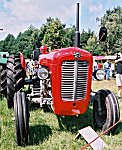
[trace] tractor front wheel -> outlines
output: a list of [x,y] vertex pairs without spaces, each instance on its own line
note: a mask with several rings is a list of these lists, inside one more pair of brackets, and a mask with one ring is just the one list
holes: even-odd
[[25,97],[25,93],[23,92],[17,91],[19,92],[15,93],[14,98],[14,108],[15,118],[16,134],[16,138],[18,146],[23,146],[28,144],[28,137],[29,121],[29,115],[28,102]]
[[[97,97],[98,99],[94,101],[93,106],[93,112],[94,126],[95,130],[97,128],[102,129],[102,131],[104,131],[109,128],[113,125],[118,121],[119,121],[120,117],[120,113],[118,101],[114,93],[109,90],[99,90],[97,93]],[[105,134],[109,134],[111,130],[112,133],[115,130],[116,126],[113,128],[108,132]],[[101,111],[99,108],[99,101],[100,103],[101,107]]]

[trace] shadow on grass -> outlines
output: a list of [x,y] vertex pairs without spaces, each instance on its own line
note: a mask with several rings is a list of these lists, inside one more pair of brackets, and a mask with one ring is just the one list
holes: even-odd
[[116,135],[120,133],[121,131],[122,133],[122,122],[120,122],[117,126],[113,134],[114,135]]
[[29,111],[33,111],[39,109],[40,109],[40,104],[39,103],[35,103],[29,102]]
[[29,145],[36,145],[43,142],[44,140],[49,138],[49,135],[52,135],[52,132],[50,127],[46,125],[36,125],[34,126],[30,126],[29,131]]
[[[79,117],[73,116],[61,116],[57,115],[58,122],[60,129],[60,130],[64,131],[62,130],[67,130],[73,133],[74,133],[83,128],[87,126],[90,126],[96,131],[100,130],[100,132],[103,132],[99,129],[97,128],[95,129],[93,125],[93,110],[89,108],[88,109],[86,112],[86,113],[83,114],[78,116]],[[116,127],[114,131],[113,129],[112,135],[115,135],[120,133],[121,131],[122,133],[122,122],[120,122]]]
[[46,104],[42,106],[44,107],[41,108],[39,103],[30,103],[30,107],[29,111],[33,111],[39,109],[43,109],[44,112],[47,113],[45,112],[52,113],[53,113],[53,110],[52,110],[50,105],[46,105]]
[[83,114],[78,116],[61,116],[57,115],[58,123],[61,131],[62,130],[67,130],[72,132],[73,133],[77,132],[78,130],[87,126],[91,126],[92,128],[93,124],[93,113],[92,109],[88,108],[88,111],[87,109],[86,113]]
[[4,95],[0,93],[0,99],[1,101],[6,97]]

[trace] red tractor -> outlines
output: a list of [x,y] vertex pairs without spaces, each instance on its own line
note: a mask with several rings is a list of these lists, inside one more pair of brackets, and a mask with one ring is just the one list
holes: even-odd
[[[114,93],[109,90],[105,89],[101,89],[95,93],[91,89],[92,75],[92,71],[93,59],[92,54],[87,51],[78,48],[79,44],[79,18],[79,3],[77,6],[77,22],[75,40],[75,46],[66,48],[58,49],[48,52],[46,51],[46,47],[44,46],[41,47],[41,51],[35,50],[33,54],[33,62],[36,61],[36,65],[33,70],[30,74],[30,78],[26,80],[26,65],[24,57],[22,53],[17,56],[9,56],[7,66],[7,96],[8,104],[9,108],[14,107],[16,130],[16,137],[18,145],[24,145],[28,144],[29,115],[28,101],[33,102],[39,103],[42,108],[46,106],[50,106],[56,115],[62,116],[66,116],[79,115],[85,113],[91,101],[93,102],[93,114],[94,126],[104,131],[117,122],[120,118],[120,114],[118,101]],[[106,28],[101,28],[99,35],[99,40],[103,42],[106,38],[107,32]],[[23,85],[29,85],[28,93],[25,94],[23,91]]]

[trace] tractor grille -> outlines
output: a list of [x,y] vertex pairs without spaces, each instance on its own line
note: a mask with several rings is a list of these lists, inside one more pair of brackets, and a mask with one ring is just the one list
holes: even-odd
[[63,100],[67,101],[71,101],[83,99],[86,95],[87,86],[88,70],[88,62],[86,61],[79,61],[75,60],[77,61],[63,61],[62,66],[62,71],[61,88],[61,96]]

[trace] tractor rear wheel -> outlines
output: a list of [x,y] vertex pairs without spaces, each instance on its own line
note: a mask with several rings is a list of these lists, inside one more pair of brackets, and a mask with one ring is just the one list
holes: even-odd
[[14,106],[15,120],[16,134],[16,138],[18,146],[23,146],[28,144],[28,137],[29,121],[29,115],[28,102],[25,97],[25,93],[23,92],[17,91],[19,92],[15,93],[14,98]]
[[16,56],[15,55],[14,65],[15,63],[14,72],[15,86],[15,91],[19,91],[24,85],[24,81],[26,76],[26,72],[22,67],[20,59],[20,55]]
[[10,108],[14,107],[14,104],[13,99],[15,91],[14,84],[14,77],[13,79],[14,75],[13,76],[14,72],[14,55],[10,55],[7,60],[7,100],[8,108]]
[[[93,104],[93,111],[94,127],[97,128],[102,129],[102,131],[104,131],[109,128],[113,125],[118,121],[119,121],[120,117],[120,113],[118,101],[114,93],[109,90],[99,90],[98,92],[100,95],[101,111],[101,113],[99,112],[98,107],[98,100],[95,100]],[[116,126],[115,127],[111,129],[111,132],[112,132],[115,130]],[[106,133],[107,135],[108,133],[109,135],[110,131]]]
[[6,78],[6,68],[5,68],[2,66],[0,66],[0,79],[1,77],[0,86],[0,93],[6,96],[7,87],[6,86],[7,81]]

